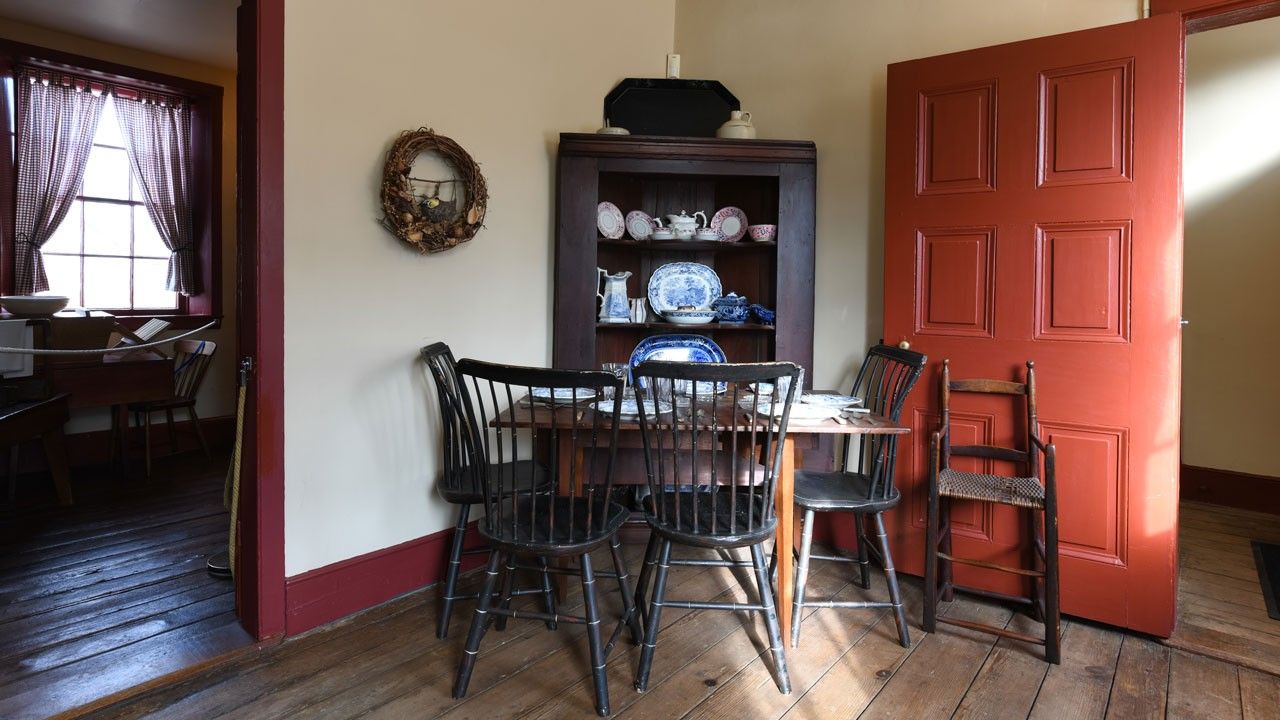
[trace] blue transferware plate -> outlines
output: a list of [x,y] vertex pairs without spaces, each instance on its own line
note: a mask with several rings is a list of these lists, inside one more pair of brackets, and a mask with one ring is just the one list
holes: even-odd
[[[656,360],[680,362],[698,362],[721,363],[727,362],[725,352],[709,337],[693,334],[668,334],[648,337],[639,342],[631,354],[629,362],[632,368],[648,360]],[[710,386],[705,388],[700,384],[698,391],[700,395],[710,390]],[[727,385],[720,383],[715,392],[724,392]],[[636,378],[641,387],[647,387],[643,378]]]
[[711,267],[699,263],[685,262],[676,262],[662,265],[653,272],[648,282],[648,298],[653,309],[661,315],[686,305],[705,309],[722,294],[722,285],[719,278]]
[[545,387],[533,387],[531,391],[531,396],[534,400],[542,402],[550,402],[556,404],[584,403],[596,399],[596,391],[591,388],[571,388],[563,387],[554,389]]

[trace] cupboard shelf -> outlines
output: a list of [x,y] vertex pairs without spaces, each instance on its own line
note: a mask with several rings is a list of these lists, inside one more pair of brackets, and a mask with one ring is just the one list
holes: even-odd
[[725,252],[747,252],[777,249],[777,241],[762,241],[758,242],[746,241],[731,242],[709,241],[657,241],[649,240],[643,241],[602,238],[598,238],[598,244],[603,247],[630,249],[640,251],[656,251]]
[[639,329],[668,330],[693,333],[720,332],[750,332],[771,333],[775,332],[775,326],[755,323],[712,323],[691,325],[662,322],[646,322],[642,323],[596,323],[597,330],[635,330]]

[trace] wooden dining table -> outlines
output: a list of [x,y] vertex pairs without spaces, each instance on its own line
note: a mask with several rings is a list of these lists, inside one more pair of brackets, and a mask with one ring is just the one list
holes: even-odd
[[[791,422],[781,447],[781,470],[775,486],[775,494],[778,579],[775,588],[782,638],[791,638],[792,602],[794,588],[793,553],[780,551],[784,548],[794,548],[796,541],[794,502],[794,480],[796,468],[802,466],[802,436],[831,435],[908,434],[909,427],[879,415],[869,414],[853,414],[837,419],[801,423]],[[589,402],[581,400],[575,405],[549,405],[524,397],[494,421],[493,425],[530,427],[553,433],[556,445],[557,472],[563,486],[571,475],[570,464],[576,461],[570,429],[590,430],[595,422]],[[714,432],[743,432],[751,430],[748,417],[733,408],[731,404],[721,402],[713,424],[702,426]],[[642,448],[639,423],[635,420],[620,420],[618,447],[632,449]],[[643,484],[645,477],[618,477],[615,472],[614,484]],[[768,419],[762,415],[756,430],[762,430]],[[836,394],[835,391],[813,391],[817,393]],[[569,492],[569,487],[561,487],[561,492]]]

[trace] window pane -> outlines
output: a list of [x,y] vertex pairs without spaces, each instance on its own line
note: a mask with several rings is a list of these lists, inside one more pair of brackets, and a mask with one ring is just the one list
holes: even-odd
[[81,250],[81,201],[75,201],[64,220],[42,248],[43,253],[72,253],[79,254]]
[[50,291],[55,294],[64,295],[70,298],[70,306],[76,306],[81,305],[80,268],[80,256],[68,256],[46,255],[44,259],[45,270],[50,284]]
[[115,108],[115,99],[109,93],[100,116],[99,124],[95,132],[94,143],[121,147],[125,145]]
[[145,207],[141,206],[133,206],[135,236],[135,244],[134,255],[169,258],[170,253],[160,236]]
[[96,146],[91,149],[85,172],[81,194],[85,196],[127,200],[129,189],[129,174],[126,150]]
[[85,254],[130,255],[130,220],[132,206],[89,201],[84,201]]
[[164,290],[167,277],[168,260],[160,260],[140,259],[135,261],[134,276],[134,307],[152,309],[172,309],[177,307],[177,293]]
[[128,308],[130,304],[130,261],[126,258],[108,258],[86,257],[84,261],[85,297],[84,306],[94,308]]

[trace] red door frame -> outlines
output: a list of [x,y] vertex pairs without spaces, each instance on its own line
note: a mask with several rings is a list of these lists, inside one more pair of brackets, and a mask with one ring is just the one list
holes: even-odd
[[[282,636],[285,631],[284,501],[284,351],[283,280],[284,0],[244,0],[240,11],[246,13],[239,25],[242,54],[240,76],[237,139],[242,166],[238,180],[240,241],[238,266],[239,302],[239,355],[254,358],[254,370],[249,386],[239,511],[240,539],[237,574],[237,606],[242,624],[258,640]],[[253,87],[240,87],[250,81]]]
[[1159,14],[1172,12],[1182,14],[1185,35],[1217,28],[1240,24],[1251,21],[1280,16],[1280,0],[1152,0],[1150,10],[1152,16]]

